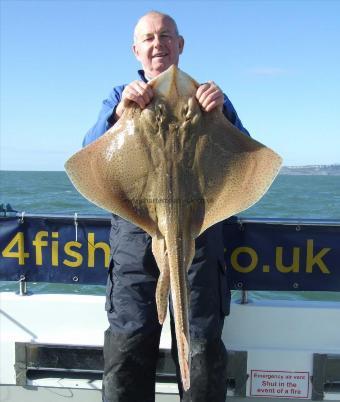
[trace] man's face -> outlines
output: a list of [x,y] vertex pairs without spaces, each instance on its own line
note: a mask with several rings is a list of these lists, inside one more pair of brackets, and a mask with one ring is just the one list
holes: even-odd
[[183,50],[184,42],[183,38],[176,33],[175,27],[171,20],[161,15],[151,14],[142,18],[137,25],[135,31],[135,42],[133,46],[133,52],[142,65],[147,77],[154,78],[173,64],[178,65],[179,57]]

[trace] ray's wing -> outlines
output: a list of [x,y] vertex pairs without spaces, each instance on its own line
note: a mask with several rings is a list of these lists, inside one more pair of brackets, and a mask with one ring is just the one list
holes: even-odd
[[204,125],[206,134],[200,137],[197,147],[196,167],[200,181],[201,191],[204,196],[206,209],[203,223],[200,232],[201,233],[214,224],[223,220],[248,208],[258,201],[265,193],[278,173],[282,160],[275,152],[244,134],[229,122],[218,110],[206,115]]
[[65,167],[67,173],[77,190],[87,199],[97,205],[132,222],[152,235],[156,232],[155,215],[152,209],[152,203],[148,204],[143,198],[143,192],[148,180],[150,165],[148,151],[139,133],[138,127],[135,123],[138,116],[135,108],[128,108],[117,123],[101,137],[75,154],[66,162]]

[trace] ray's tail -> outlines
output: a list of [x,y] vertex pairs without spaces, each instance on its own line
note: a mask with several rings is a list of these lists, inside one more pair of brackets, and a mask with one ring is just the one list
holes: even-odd
[[190,387],[190,361],[189,357],[190,345],[189,322],[188,318],[189,310],[189,294],[187,272],[188,267],[191,263],[193,256],[194,240],[190,247],[186,247],[187,241],[181,237],[177,237],[173,231],[170,231],[166,237],[166,241],[168,253],[168,259],[170,271],[170,277],[171,295],[174,314],[176,338],[177,343],[179,363],[183,387],[186,392]]

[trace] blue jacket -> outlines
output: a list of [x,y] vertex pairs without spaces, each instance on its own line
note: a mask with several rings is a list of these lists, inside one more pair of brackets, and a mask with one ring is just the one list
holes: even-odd
[[[103,134],[116,122],[114,117],[116,108],[121,99],[121,96],[126,84],[124,85],[114,87],[110,94],[108,98],[104,100],[96,123],[86,134],[82,145],[85,146],[89,144],[98,138]],[[236,111],[228,97],[224,93],[224,101],[223,112],[227,119],[235,126],[243,132],[248,135],[249,135],[248,131],[243,127],[242,123],[237,114]],[[145,82],[147,82],[143,70],[138,70],[139,78]]]

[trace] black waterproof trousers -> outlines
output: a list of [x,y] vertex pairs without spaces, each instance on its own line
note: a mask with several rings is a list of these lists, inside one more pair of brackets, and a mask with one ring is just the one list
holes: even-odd
[[[155,299],[156,286],[159,272],[151,251],[151,238],[145,232],[121,218],[114,216],[110,238],[112,257],[108,276],[106,306],[110,327],[105,333],[104,348],[103,402],[155,402],[155,378],[161,327],[158,321]],[[226,372],[227,354],[221,338],[225,315],[229,314],[230,294],[227,283],[223,253],[222,224],[218,224],[208,230],[196,240],[196,251],[193,263],[188,272],[190,289],[190,310],[191,386],[189,391],[183,393],[179,370],[172,310],[170,303],[172,342],[172,354],[175,361],[181,402],[225,402],[226,394]]]

